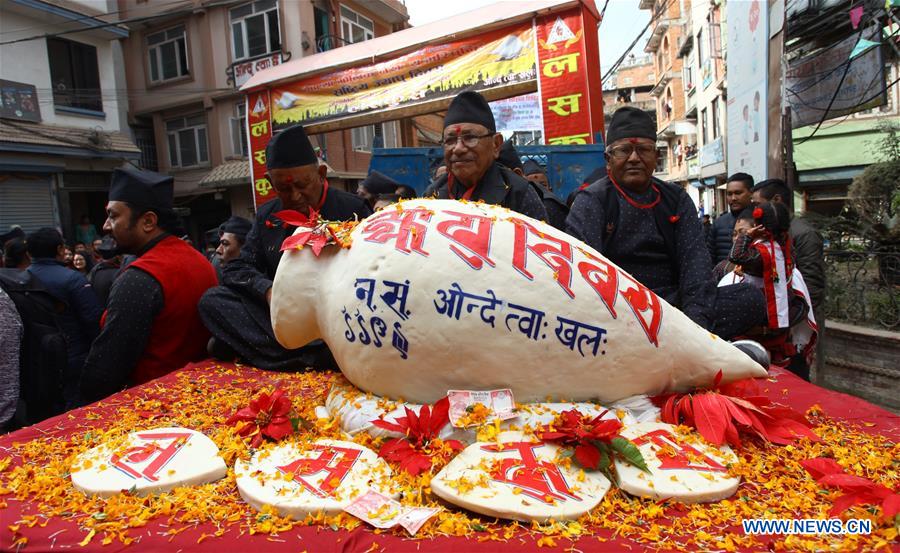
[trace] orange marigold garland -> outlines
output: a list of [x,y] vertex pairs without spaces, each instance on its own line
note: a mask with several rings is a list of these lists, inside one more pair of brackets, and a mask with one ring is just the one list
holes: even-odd
[[880,505],[883,519],[888,522],[892,522],[900,513],[900,494],[883,485],[878,484],[866,478],[846,473],[843,467],[833,459],[827,458],[813,458],[800,463],[813,478],[822,486],[837,488],[845,493],[834,500],[829,516],[835,516],[844,512],[853,506],[859,504],[867,504]]
[[291,400],[286,396],[283,389],[279,388],[273,392],[271,396],[264,392],[250,402],[248,406],[237,411],[225,423],[231,425],[240,422],[244,423],[238,430],[239,435],[245,437],[252,436],[251,447],[256,448],[262,443],[264,436],[277,441],[282,439],[292,433],[294,429],[290,416],[292,408]]
[[613,481],[613,459],[617,457],[644,471],[649,470],[639,449],[629,440],[620,436],[619,432],[623,426],[618,419],[604,419],[607,410],[593,418],[580,412],[576,408],[559,414],[551,425],[542,428],[537,435],[544,441],[558,442],[566,446],[574,446],[573,457],[582,467],[594,470],[600,470]]
[[343,248],[349,248],[351,243],[350,235],[359,221],[332,222],[323,220],[318,211],[310,209],[308,216],[294,210],[283,210],[275,213],[274,216],[282,220],[285,226],[295,226],[302,231],[286,238],[282,243],[281,250],[300,249],[308,245],[312,248],[314,254],[318,256],[326,245],[333,243]]
[[395,423],[380,419],[372,420],[372,424],[380,428],[405,434],[405,438],[392,438],[384,442],[379,451],[379,456],[391,462],[399,463],[399,468],[413,476],[417,476],[422,473],[431,469],[435,463],[454,453],[463,449],[463,444],[456,440],[440,440],[437,436],[441,429],[449,423],[449,400],[445,396],[431,407],[424,405],[420,408],[418,415],[408,407],[405,408],[406,416],[397,418]]
[[706,440],[718,446],[726,442],[736,447],[742,444],[738,433],[742,431],[757,435],[767,441],[781,445],[792,444],[796,439],[804,437],[817,442],[819,437],[811,430],[808,422],[803,415],[787,407],[775,404],[759,392],[757,382],[752,378],[721,385],[722,370],[717,373],[713,386],[709,389],[679,394],[664,394],[650,398],[661,410],[661,421],[676,425],[682,424],[695,428]]

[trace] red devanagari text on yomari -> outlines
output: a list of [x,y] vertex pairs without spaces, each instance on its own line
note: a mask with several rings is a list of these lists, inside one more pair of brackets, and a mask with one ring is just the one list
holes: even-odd
[[[520,275],[533,281],[535,276],[527,268],[528,257],[535,256],[554,272],[554,280],[571,299],[576,298],[572,286],[573,264],[583,279],[594,291],[614,320],[618,315],[615,307],[619,297],[627,304],[645,333],[649,342],[658,347],[658,338],[662,323],[662,305],[660,299],[651,290],[608,262],[565,239],[545,233],[525,220],[513,217],[508,219],[514,226],[512,265]],[[451,211],[439,211],[436,232],[448,240],[450,250],[473,269],[480,270],[486,265],[493,267],[497,265],[490,255],[494,218]],[[434,212],[423,207],[381,212],[367,219],[362,230],[364,240],[368,242],[393,245],[396,250],[406,254],[413,252],[429,257],[425,249],[425,237]],[[576,250],[586,258],[575,263],[573,254]]]
[[423,248],[428,227],[426,223],[430,222],[433,214],[431,210],[420,208],[412,208],[393,211],[387,211],[371,216],[365,221],[362,232],[365,241],[384,244],[391,242],[397,251],[406,254],[414,252],[427,257],[429,254]]
[[[319,452],[318,457],[310,458],[300,458],[286,465],[277,467],[283,474],[293,474],[293,480],[315,496],[322,498],[332,495],[356,463],[361,454],[360,450],[356,449],[318,444],[314,444],[311,448],[311,452]],[[323,475],[319,486],[307,478]]]
[[[495,264],[489,257],[493,221],[490,217],[460,213],[453,211],[445,211],[441,214],[450,216],[454,218],[437,223],[437,232],[455,243],[449,246],[451,250],[473,268],[477,270],[481,269],[484,263],[494,268]],[[468,255],[456,245],[458,245],[473,255]]]
[[656,447],[653,447],[654,453],[659,461],[661,470],[689,470],[701,472],[725,472],[726,468],[716,461],[690,445],[679,442],[667,429],[658,429],[647,433],[633,440],[634,444],[639,446],[650,442]]
[[545,444],[530,442],[508,442],[482,446],[481,450],[491,452],[517,452],[518,457],[503,458],[492,468],[491,477],[494,481],[510,485],[521,490],[521,493],[547,504],[572,500],[581,501],[580,497],[573,493],[558,466],[550,462],[537,459],[534,450]]
[[[145,479],[151,482],[159,481],[158,474],[172,459],[190,438],[192,434],[184,432],[146,432],[137,434],[139,438],[147,443],[130,447],[121,453],[113,453],[110,458],[110,464],[128,476],[134,479]],[[170,440],[166,447],[161,447],[157,441]],[[142,470],[137,467],[149,460]]]
[[529,280],[533,280],[533,275],[526,269],[528,253],[533,253],[550,268],[554,271],[554,278],[571,299],[576,296],[571,289],[572,273],[572,246],[568,241],[545,234],[527,222],[517,218],[509,218],[515,227],[513,257],[512,263],[515,269]]

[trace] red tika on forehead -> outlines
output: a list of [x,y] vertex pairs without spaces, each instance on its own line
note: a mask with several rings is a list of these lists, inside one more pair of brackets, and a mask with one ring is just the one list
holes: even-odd
[[628,142],[632,144],[636,144],[638,143],[638,139],[636,138],[630,138],[629,137]]
[[460,135],[461,133],[461,127],[458,125],[457,124],[454,128],[457,135]]

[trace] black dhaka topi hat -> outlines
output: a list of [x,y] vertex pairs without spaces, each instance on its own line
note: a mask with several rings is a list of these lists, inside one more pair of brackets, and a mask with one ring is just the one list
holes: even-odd
[[275,135],[269,142],[266,149],[266,169],[279,169],[296,167],[313,164],[318,164],[318,159],[314,149],[302,125],[294,125]]
[[173,197],[174,181],[173,177],[149,171],[127,168],[117,168],[113,172],[109,193],[109,201],[121,201],[147,209],[171,209],[173,204]]
[[243,241],[253,225],[250,220],[237,216],[231,216],[222,226],[222,233],[230,233],[235,235]]
[[366,178],[361,184],[368,191],[373,195],[386,194],[394,194],[397,188],[401,183],[376,170],[372,170]]
[[497,161],[503,165],[510,169],[522,168],[522,163],[518,153],[513,144],[511,139],[503,141]]
[[652,117],[646,112],[640,109],[629,106],[624,106],[615,111],[610,122],[609,128],[607,129],[606,144],[608,146],[621,139],[628,138],[647,138],[655,141],[657,137],[656,132],[656,124]]
[[523,171],[525,175],[538,174],[546,174],[546,172],[542,166],[533,160],[527,160],[523,166]]
[[458,95],[453,99],[448,107],[444,120],[444,129],[453,124],[466,123],[479,124],[487,128],[491,133],[496,132],[495,120],[492,112],[485,98],[477,92],[473,91],[464,91]]

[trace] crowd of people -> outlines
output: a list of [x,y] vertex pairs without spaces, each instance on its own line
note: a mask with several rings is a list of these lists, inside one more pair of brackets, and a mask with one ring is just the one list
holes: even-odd
[[[57,388],[56,413],[98,400],[129,386],[140,384],[210,355],[224,361],[240,360],[266,370],[285,371],[336,367],[327,345],[319,341],[288,351],[275,340],[269,313],[273,280],[281,257],[281,243],[295,230],[277,218],[280,210],[315,211],[332,222],[360,219],[395,201],[416,196],[415,190],[373,170],[354,194],[329,187],[325,172],[302,126],[296,125],[274,136],[266,149],[267,176],[278,197],[260,207],[254,222],[234,216],[212,231],[216,252],[207,258],[179,237],[173,205],[173,178],[148,171],[120,168],[113,173],[102,234],[85,218],[77,228],[75,245],[71,250],[58,230],[44,227],[27,235],[17,228],[0,237],[5,269],[0,270],[0,426],[35,422],[22,408],[36,397],[47,397],[47,381]],[[460,93],[447,108],[442,141],[445,156],[424,196],[490,202],[553,225],[590,245],[700,325],[733,343],[764,366],[776,361],[807,378],[824,289],[821,237],[804,220],[791,218],[791,191],[777,178],[754,183],[753,177],[739,172],[728,179],[726,193],[730,210],[713,221],[703,221],[683,188],[654,178],[657,158],[655,122],[643,111],[625,106],[615,112],[606,134],[606,170],[594,174],[564,202],[555,196],[542,166],[530,160],[523,164],[512,143],[503,141],[486,100],[475,91]],[[63,366],[46,352],[61,341]],[[32,303],[43,294],[47,300],[43,307]]]

